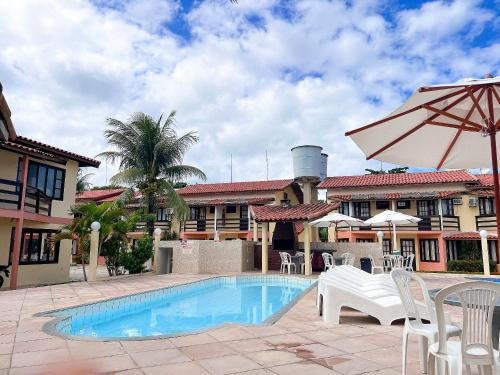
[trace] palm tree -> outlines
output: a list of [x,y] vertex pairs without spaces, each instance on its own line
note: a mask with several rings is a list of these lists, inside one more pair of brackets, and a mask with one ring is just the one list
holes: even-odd
[[199,168],[182,164],[185,154],[193,144],[197,143],[199,139],[195,132],[189,132],[179,137],[173,127],[175,119],[175,111],[172,111],[164,121],[162,116],[157,120],[141,112],[133,114],[130,119],[126,122],[110,118],[106,119],[108,128],[103,132],[108,142],[115,150],[104,152],[98,155],[106,158],[112,162],[119,161],[119,172],[111,178],[111,182],[124,183],[136,187],[141,192],[147,211],[147,231],[152,237],[154,228],[154,216],[156,212],[156,204],[159,196],[165,196],[171,208],[175,210],[179,218],[184,218],[187,213],[187,206],[184,201],[176,192],[174,187],[176,183],[191,177],[195,177],[205,180],[206,176]]
[[112,202],[108,202],[98,205],[94,202],[91,202],[71,207],[71,212],[74,218],[71,224],[63,226],[60,232],[55,235],[54,241],[59,241],[65,239],[78,240],[78,247],[81,257],[81,262],[83,270],[84,280],[87,281],[85,266],[85,261],[88,257],[90,246],[90,235],[92,222],[97,221],[101,224],[99,240],[99,247],[113,235],[115,231],[115,226],[119,227],[123,214],[123,210],[121,206]]
[[78,171],[77,175],[77,179],[76,192],[79,193],[90,189],[91,185],[90,181],[89,183],[89,178],[93,175],[95,174],[91,173],[85,174],[82,168],[79,168]]

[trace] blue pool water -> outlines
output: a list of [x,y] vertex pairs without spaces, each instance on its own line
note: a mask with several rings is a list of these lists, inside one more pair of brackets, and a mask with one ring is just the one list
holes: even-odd
[[51,328],[58,332],[66,335],[109,338],[111,337],[124,338],[182,334],[198,331],[226,323],[259,324],[270,320],[278,313],[295,300],[314,283],[314,280],[275,276],[236,276],[234,277],[220,277],[175,287],[123,297],[108,301],[47,313],[62,318]]
[[476,280],[481,281],[486,281],[491,282],[500,283],[500,278],[490,277],[468,277],[468,279]]

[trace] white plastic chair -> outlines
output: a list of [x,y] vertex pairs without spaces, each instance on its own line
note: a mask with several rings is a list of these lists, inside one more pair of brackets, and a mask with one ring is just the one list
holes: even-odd
[[[427,371],[427,355],[429,343],[436,342],[438,335],[438,327],[436,323],[435,312],[427,288],[423,279],[411,272],[401,269],[394,269],[390,275],[396,285],[400,297],[406,314],[405,324],[403,334],[402,375],[406,374],[408,335],[411,334],[418,335],[421,339],[421,368],[425,374]],[[416,282],[420,288],[428,311],[428,315],[431,320],[429,324],[423,322],[416,303],[417,299],[414,296],[410,284],[412,280]],[[446,333],[446,337],[460,336],[461,332],[460,328],[452,325],[446,325],[442,330]]]
[[413,264],[415,256],[414,254],[410,254],[409,256],[404,259],[404,261],[403,268],[408,271],[412,272],[414,271],[413,266]]
[[391,263],[391,270],[404,268],[404,257],[400,255],[391,255],[390,259]]
[[324,263],[324,271],[328,271],[330,269],[334,267],[333,258],[332,254],[324,252],[323,254],[322,252],[322,256]]
[[287,268],[288,268],[288,274],[292,273],[291,272],[291,268],[293,267],[295,273],[297,272],[296,267],[296,265],[292,262],[290,253],[284,252],[280,252],[279,255],[280,253],[281,262],[280,273],[284,273]]
[[349,253],[344,253],[340,256],[342,260],[342,265],[348,265],[352,266],[354,265],[355,257],[353,254]]
[[[305,264],[304,259],[305,261],[305,255],[303,255],[302,261],[300,263],[300,273],[303,274],[305,273]],[[314,253],[311,253],[310,256],[310,260],[312,266],[313,256],[314,258]]]
[[296,251],[295,254],[295,256],[302,256],[302,258],[305,254],[303,251]]
[[391,259],[392,255],[387,255],[387,254],[383,256],[383,264],[384,272],[388,272],[391,271],[392,267]]
[[377,266],[375,263],[374,259],[372,255],[369,255],[368,258],[370,259],[371,267],[371,273],[373,274],[377,274],[384,273],[384,266]]
[[[481,374],[500,373],[499,352],[493,349],[492,336],[492,322],[496,301],[500,294],[500,284],[480,281],[474,281],[457,284],[443,289],[436,294],[435,303],[439,336],[439,341],[429,346],[429,374],[433,375],[437,363],[437,374],[442,375],[446,372],[450,375],[462,374],[462,365],[466,366],[467,374],[470,374],[471,366],[478,366]],[[461,341],[448,341],[445,334],[446,328],[443,304],[445,299],[454,292],[457,296],[462,307],[462,334]]]

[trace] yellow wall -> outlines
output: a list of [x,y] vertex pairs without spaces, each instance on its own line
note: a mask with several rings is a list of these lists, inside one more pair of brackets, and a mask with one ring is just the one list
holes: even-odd
[[[60,246],[58,263],[51,264],[29,265],[19,265],[18,286],[29,285],[35,285],[69,282],[69,272],[71,257],[71,240],[62,240]],[[15,220],[4,218],[0,218],[0,265],[8,265],[12,228],[15,227]],[[24,228],[36,228],[59,229],[59,225],[52,225],[29,221],[24,221]],[[8,287],[9,283],[9,279],[5,279],[3,287]]]

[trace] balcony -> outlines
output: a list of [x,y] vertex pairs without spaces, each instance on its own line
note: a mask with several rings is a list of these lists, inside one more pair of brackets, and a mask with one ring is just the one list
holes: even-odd
[[475,217],[476,223],[476,227],[477,231],[484,230],[497,230],[496,215],[492,214],[493,215],[480,215]]
[[[21,199],[22,183],[12,180],[0,179],[0,208],[11,210],[21,210]],[[28,186],[26,190],[24,211],[27,212],[49,216],[51,215],[52,199],[39,190],[39,189]]]
[[[419,222],[414,224],[401,225],[397,225],[396,228],[397,231],[439,231],[443,230],[450,231],[460,231],[460,221],[458,216],[442,216],[442,229],[441,226],[441,220],[439,215],[435,215],[433,216],[423,216],[419,218],[423,219]],[[354,227],[353,226],[352,230],[372,231],[387,230],[389,225],[380,225],[378,226]],[[349,228],[339,226],[339,230],[344,230]],[[364,217],[362,220],[366,220]]]
[[[232,232],[249,231],[249,222],[247,218],[242,218],[240,219],[217,219],[217,231],[221,232],[222,231]],[[188,220],[184,222],[183,231],[186,232],[215,232],[214,223],[214,219],[200,219],[198,220]]]

